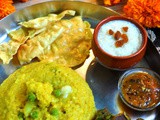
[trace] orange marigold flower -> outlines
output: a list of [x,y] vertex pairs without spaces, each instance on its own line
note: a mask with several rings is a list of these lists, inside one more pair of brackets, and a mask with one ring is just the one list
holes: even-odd
[[15,11],[15,7],[12,5],[13,1],[11,0],[0,0],[0,19],[1,19],[11,13]]
[[121,2],[121,0],[104,0],[104,5],[109,6],[111,6],[117,4]]
[[127,4],[124,6],[123,10],[125,15],[132,18],[136,20],[144,26],[147,27],[152,28],[156,27],[160,27],[160,0],[128,0]]

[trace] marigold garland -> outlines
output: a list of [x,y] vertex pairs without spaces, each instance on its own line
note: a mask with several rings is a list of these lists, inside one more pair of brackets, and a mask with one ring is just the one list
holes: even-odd
[[11,13],[15,11],[15,7],[12,5],[13,1],[11,0],[0,0],[0,19],[1,19]]
[[124,6],[123,10],[126,16],[130,17],[136,20],[144,26],[149,28],[160,27],[160,0],[128,0],[127,4]]
[[[13,5],[13,1],[11,0],[0,0],[0,19],[4,18],[6,16],[15,11],[15,7]],[[29,0],[19,0],[22,2],[26,2]]]

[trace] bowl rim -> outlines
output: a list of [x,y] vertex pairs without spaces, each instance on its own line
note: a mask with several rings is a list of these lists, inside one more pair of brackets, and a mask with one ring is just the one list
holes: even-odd
[[[99,22],[96,27],[93,34],[93,39],[95,43],[98,48],[103,54],[108,56],[112,58],[119,59],[128,59],[134,57],[139,54],[146,48],[148,39],[147,38],[147,33],[144,27],[139,23],[133,19],[128,17],[122,16],[110,16],[106,18]],[[142,43],[140,48],[139,49],[139,50],[132,54],[127,56],[115,56],[108,53],[103,50],[100,46],[97,38],[99,29],[100,29],[102,25],[106,23],[111,21],[112,20],[124,20],[128,21],[132,23],[138,27],[142,35]]]
[[[130,103],[126,101],[122,93],[121,87],[122,85],[122,83],[125,77],[127,77],[129,75],[140,72],[144,72],[147,73],[154,77],[156,76],[156,79],[160,85],[160,75],[151,69],[150,68],[140,67],[136,67],[138,68],[134,68],[124,71],[126,72],[123,72],[119,78],[118,83],[118,93],[120,96],[120,97],[125,104],[129,107],[135,110],[140,111],[149,111],[154,109],[160,105],[160,101],[153,105],[153,106],[146,108],[142,108],[131,105]],[[154,76],[152,75],[153,74],[154,74]],[[152,73],[151,75],[150,73],[151,73]],[[158,80],[157,78],[158,76]]]

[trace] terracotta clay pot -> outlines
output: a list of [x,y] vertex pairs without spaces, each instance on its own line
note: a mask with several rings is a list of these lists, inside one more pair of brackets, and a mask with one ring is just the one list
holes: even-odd
[[[95,56],[99,63],[100,63],[106,67],[109,68],[113,69],[122,70],[130,68],[139,62],[143,57],[145,53],[147,44],[147,33],[144,27],[134,20],[133,19],[121,16],[111,16],[99,22],[94,31],[92,46],[92,49]],[[140,31],[142,35],[142,43],[140,49],[136,52],[130,55],[126,56],[114,56],[106,52],[101,48],[97,39],[98,34],[99,30],[103,24],[104,24],[110,21],[114,21],[112,20],[123,20],[128,21],[132,23],[137,26],[137,27]]]

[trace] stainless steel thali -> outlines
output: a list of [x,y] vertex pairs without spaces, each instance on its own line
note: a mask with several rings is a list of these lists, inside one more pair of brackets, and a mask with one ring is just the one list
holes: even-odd
[[[100,65],[95,59],[91,49],[90,54],[90,55],[84,63],[84,64],[75,69],[81,76],[85,78],[93,92],[97,109],[101,109],[106,107],[111,113],[116,114],[121,112],[125,112],[133,119],[131,120],[136,120],[136,118],[140,117],[146,120],[160,120],[160,107],[154,110],[147,112],[138,112],[130,109],[125,106],[121,101],[118,94],[117,88],[118,80],[119,76],[124,72],[122,71],[116,71],[110,70]],[[0,41],[1,43],[9,40],[8,39],[7,33],[19,27],[17,24],[18,22],[27,20],[32,19],[38,17],[44,16],[50,13],[58,13],[62,11],[67,9],[71,9],[76,11],[76,15],[80,15],[84,18],[82,19],[89,21],[93,29],[96,26],[99,21],[109,16],[116,15],[120,15],[114,11],[111,10],[104,7],[88,3],[81,2],[65,1],[52,1],[48,2],[45,2],[41,3],[31,6],[25,8],[21,10],[19,10],[5,18],[0,21]],[[155,71],[160,74],[160,64],[158,60],[160,60],[160,57],[153,44],[149,41],[146,54],[143,60],[140,62],[135,66],[133,67],[145,67],[153,69]],[[16,66],[11,63],[8,65],[0,65],[0,82],[1,82],[10,74],[14,71],[21,66]],[[152,57],[152,60],[149,58]]]

